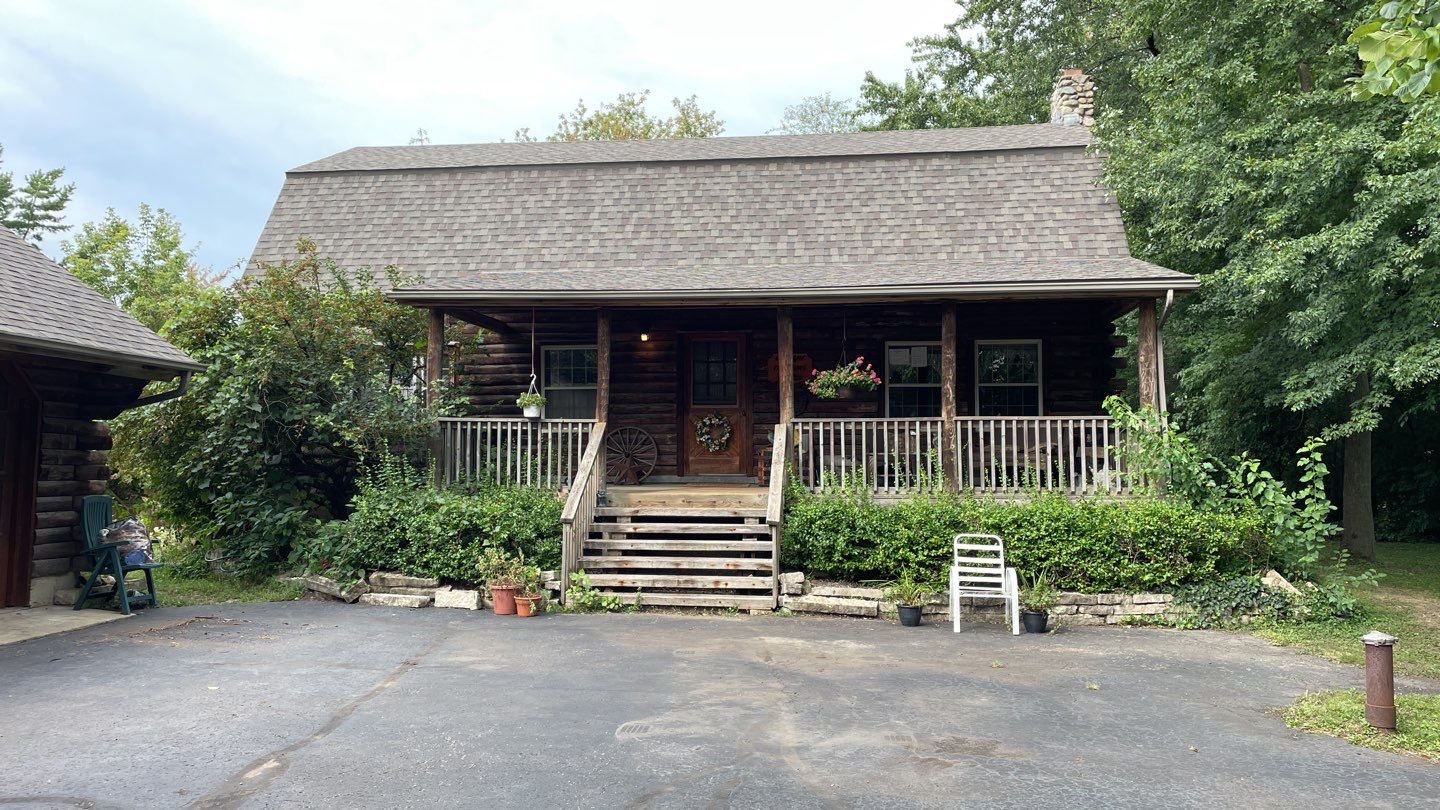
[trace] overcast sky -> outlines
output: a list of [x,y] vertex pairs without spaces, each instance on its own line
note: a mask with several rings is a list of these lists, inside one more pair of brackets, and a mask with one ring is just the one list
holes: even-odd
[[[625,91],[652,90],[652,112],[667,113],[670,97],[697,94],[703,107],[718,111],[729,135],[762,134],[776,126],[786,105],[819,92],[854,98],[866,69],[897,79],[910,63],[907,41],[939,30],[959,14],[952,0],[477,0],[391,0],[215,2],[144,0],[0,0],[0,136],[7,171],[63,166],[78,190],[66,221],[73,225],[100,217],[107,206],[131,217],[140,201],[168,209],[180,219],[203,264],[223,269],[248,256],[288,168],[357,145],[403,144],[422,126],[435,144],[509,140],[520,126],[540,135],[553,131],[557,116],[583,97],[592,107]],[[50,237],[45,249],[57,255],[60,238]]]

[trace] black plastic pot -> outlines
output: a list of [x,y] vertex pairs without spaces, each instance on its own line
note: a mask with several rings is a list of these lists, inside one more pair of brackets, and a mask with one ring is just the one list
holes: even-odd
[[1043,633],[1047,631],[1048,619],[1048,613],[1040,611],[1032,611],[1026,610],[1021,612],[1022,623],[1026,633]]
[[912,627],[919,626],[921,622],[922,608],[918,605],[897,605],[901,625],[905,627]]

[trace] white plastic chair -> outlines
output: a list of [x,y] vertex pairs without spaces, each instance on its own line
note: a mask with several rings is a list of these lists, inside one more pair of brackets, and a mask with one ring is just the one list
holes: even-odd
[[1019,636],[1019,590],[1016,569],[1005,565],[1003,540],[999,536],[986,534],[957,534],[953,539],[953,552],[949,583],[951,614],[954,632],[960,632],[959,597],[1002,599],[1007,603],[1006,617],[1013,634]]

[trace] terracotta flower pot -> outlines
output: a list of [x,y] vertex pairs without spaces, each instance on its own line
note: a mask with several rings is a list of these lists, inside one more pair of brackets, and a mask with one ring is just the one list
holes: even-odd
[[516,595],[518,588],[514,586],[497,586],[490,587],[493,604],[493,610],[496,615],[513,615],[517,612]]
[[533,596],[515,596],[516,612],[519,617],[529,617],[537,614],[543,610],[542,606],[544,597],[539,595]]

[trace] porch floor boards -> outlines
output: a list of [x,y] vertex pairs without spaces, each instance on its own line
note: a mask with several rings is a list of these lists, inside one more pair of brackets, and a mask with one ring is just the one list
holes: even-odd
[[768,489],[754,485],[730,484],[679,483],[671,484],[611,485],[606,487],[608,507],[641,507],[722,509],[735,510],[739,509],[764,510],[767,503]]

